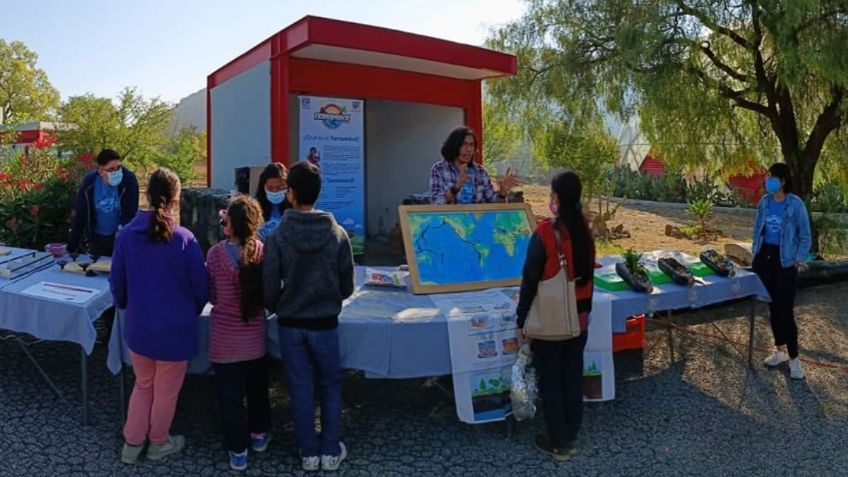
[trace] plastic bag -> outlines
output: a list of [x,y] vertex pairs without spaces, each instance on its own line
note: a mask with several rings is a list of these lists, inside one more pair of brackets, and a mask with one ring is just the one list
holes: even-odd
[[517,421],[522,421],[532,419],[536,411],[536,402],[538,394],[537,382],[535,368],[532,367],[532,355],[528,343],[521,344],[516,361],[513,365],[511,374],[512,380],[512,385],[510,393],[513,415]]

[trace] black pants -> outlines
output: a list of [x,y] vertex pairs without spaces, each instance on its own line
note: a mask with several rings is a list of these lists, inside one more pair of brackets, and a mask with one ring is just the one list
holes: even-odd
[[583,354],[587,339],[587,332],[583,332],[579,337],[564,341],[547,341],[535,340],[531,342],[534,364],[539,373],[539,385],[548,439],[554,447],[563,447],[576,440],[583,419]]
[[[268,363],[266,356],[256,360],[224,364],[214,363],[215,377],[221,411],[226,446],[229,451],[241,452],[247,449],[250,442],[250,433],[269,432],[271,423],[269,393]],[[247,397],[247,419],[245,419],[244,401]]]
[[798,357],[798,332],[794,314],[794,308],[798,277],[798,271],[794,265],[785,268],[781,266],[779,246],[764,244],[754,260],[753,269],[758,275],[769,293],[772,300],[769,306],[771,325],[776,346],[786,345],[789,356],[793,359]]
[[115,239],[115,235],[103,236],[105,235],[92,234],[90,240],[89,249],[89,253],[91,256],[104,257],[112,257],[114,249]]

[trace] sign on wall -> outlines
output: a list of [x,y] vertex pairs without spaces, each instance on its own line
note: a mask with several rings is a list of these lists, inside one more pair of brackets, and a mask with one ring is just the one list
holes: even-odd
[[364,152],[364,101],[355,99],[328,98],[311,96],[299,96],[300,114],[299,160],[307,160],[320,167],[322,175],[322,190],[316,205],[319,209],[333,213],[337,221],[350,235],[355,254],[363,252],[365,233],[365,175]]

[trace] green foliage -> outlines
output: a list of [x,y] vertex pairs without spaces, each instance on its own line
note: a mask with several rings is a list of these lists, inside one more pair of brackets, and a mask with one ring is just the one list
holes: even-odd
[[167,130],[171,117],[171,107],[157,98],[146,100],[135,89],[127,88],[121,92],[116,103],[108,98],[96,97],[90,94],[72,97],[60,108],[60,122],[64,125],[57,133],[58,141],[62,150],[78,154],[91,153],[96,154],[105,147],[115,149],[125,160],[125,165],[132,169],[142,170],[152,167],[161,152],[159,148],[168,143]]
[[206,142],[205,135],[197,135],[192,128],[184,128],[171,137],[165,145],[157,150],[154,161],[159,166],[167,167],[175,172],[179,177],[183,184],[187,184],[196,177],[194,166],[205,149]]
[[840,0],[812,0],[777,2],[742,0],[735,3],[695,0],[664,0],[632,2],[617,0],[532,0],[524,17],[495,31],[488,42],[491,47],[517,54],[521,67],[516,77],[490,83],[489,93],[514,111],[513,115],[531,131],[546,123],[546,117],[563,118],[570,126],[583,123],[605,109],[624,119],[637,115],[655,153],[668,164],[727,176],[736,172],[750,172],[782,158],[791,168],[800,197],[810,199],[817,164],[848,177],[848,119],[848,33],[845,22],[848,4]]
[[0,125],[13,125],[36,120],[42,121],[51,119],[53,111],[59,106],[59,93],[50,83],[45,71],[37,67],[38,55],[27,48],[24,43],[17,41],[7,42],[0,38]]
[[705,220],[712,210],[712,205],[710,201],[705,199],[702,199],[691,202],[687,208],[687,212],[699,220],[701,231],[705,233],[706,229]]
[[633,249],[629,247],[622,255],[625,265],[636,278],[640,278],[640,276],[646,279],[648,278],[648,273],[644,266],[641,262],[642,254],[637,252]]
[[83,161],[61,159],[46,149],[31,149],[28,158],[18,155],[7,158],[2,167],[0,174],[0,242],[10,246],[35,249],[42,249],[45,244],[53,242],[62,242],[67,241],[75,195],[82,176],[91,164]]

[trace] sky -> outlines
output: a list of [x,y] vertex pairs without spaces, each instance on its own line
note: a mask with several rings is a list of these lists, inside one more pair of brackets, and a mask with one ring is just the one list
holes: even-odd
[[36,2],[17,1],[4,3],[0,25],[0,38],[7,41],[20,40],[39,55],[38,66],[44,70],[63,98],[87,93],[114,98],[125,86],[137,87],[144,96],[175,102],[205,87],[207,75],[245,51],[304,16],[313,15],[374,25],[476,45],[484,41],[490,29],[518,18],[524,10],[523,0],[286,0],[270,1],[248,0],[111,0],[40,0]]

